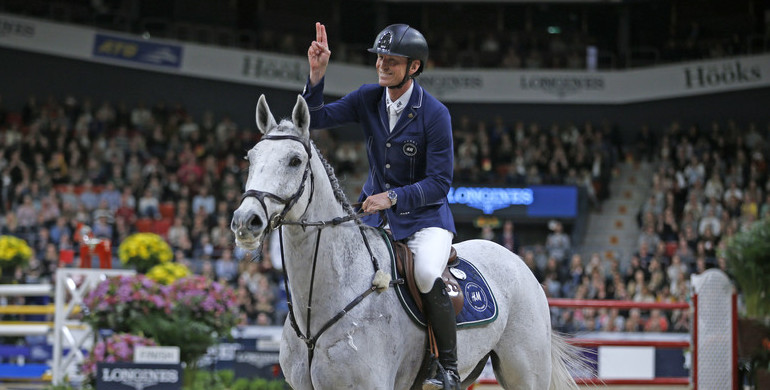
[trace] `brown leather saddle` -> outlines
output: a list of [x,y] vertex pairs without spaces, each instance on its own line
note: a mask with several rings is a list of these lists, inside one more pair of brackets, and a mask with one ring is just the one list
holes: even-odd
[[[414,264],[413,253],[404,242],[398,241],[393,241],[396,266],[398,273],[404,278],[409,291],[413,298],[420,312],[423,312],[423,305],[421,293],[417,287],[414,276]],[[447,265],[443,271],[442,278],[446,285],[446,289],[455,311],[455,315],[459,314],[463,308],[464,304],[464,296],[459,284],[450,271],[450,268],[458,264],[456,249],[452,247],[447,261]]]

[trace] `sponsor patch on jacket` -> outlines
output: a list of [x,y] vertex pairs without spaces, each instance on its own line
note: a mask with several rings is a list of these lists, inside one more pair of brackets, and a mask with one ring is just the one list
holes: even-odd
[[415,142],[413,141],[406,141],[403,146],[402,149],[404,155],[411,157],[415,156],[417,153],[417,146]]

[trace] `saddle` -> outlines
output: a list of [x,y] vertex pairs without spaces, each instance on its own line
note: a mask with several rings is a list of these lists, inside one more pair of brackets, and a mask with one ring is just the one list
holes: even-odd
[[[400,241],[393,241],[393,246],[396,266],[399,274],[403,276],[409,291],[413,298],[419,311],[423,313],[423,307],[422,296],[416,284],[414,276],[414,262],[413,253],[405,243]],[[447,261],[447,265],[442,274],[442,279],[446,285],[446,289],[452,303],[456,316],[462,311],[464,304],[464,295],[457,280],[452,274],[450,269],[458,264],[456,249],[452,247]]]

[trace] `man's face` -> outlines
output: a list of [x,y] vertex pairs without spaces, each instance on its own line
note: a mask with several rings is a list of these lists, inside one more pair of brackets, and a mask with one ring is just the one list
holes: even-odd
[[407,62],[407,57],[379,54],[378,55],[376,66],[378,74],[378,81],[379,85],[385,87],[398,85],[404,78],[407,70],[406,66]]

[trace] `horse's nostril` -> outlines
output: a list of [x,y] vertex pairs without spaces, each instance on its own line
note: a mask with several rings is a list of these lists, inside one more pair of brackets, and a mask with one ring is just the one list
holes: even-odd
[[260,217],[256,215],[254,215],[248,222],[248,227],[253,230],[254,229],[258,229],[262,227],[263,223]]

